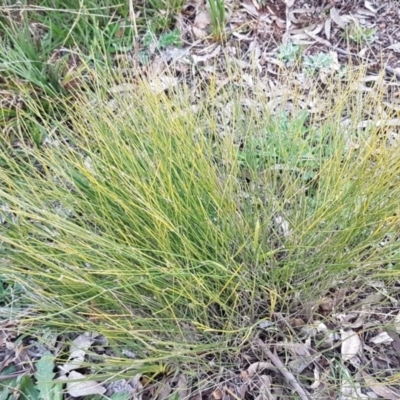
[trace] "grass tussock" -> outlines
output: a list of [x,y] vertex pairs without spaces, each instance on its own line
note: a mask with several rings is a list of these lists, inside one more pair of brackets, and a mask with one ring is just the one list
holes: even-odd
[[[1,259],[0,275],[22,287],[30,312],[27,323],[48,326],[65,331],[96,331],[105,335],[116,348],[130,348],[151,359],[185,360],[196,352],[237,347],[250,338],[260,320],[271,318],[275,312],[294,313],[307,301],[317,302],[329,289],[381,278],[389,282],[398,279],[399,244],[397,235],[399,220],[399,146],[387,145],[389,120],[396,116],[383,112],[368,113],[382,103],[378,82],[369,94],[358,91],[360,76],[353,74],[348,80],[336,81],[305,91],[284,81],[282,89],[267,93],[261,81],[251,89],[229,84],[217,91],[213,81],[199,99],[183,85],[166,93],[154,90],[154,83],[141,82],[134,87],[124,86],[115,87],[113,81],[122,79],[108,71],[107,78],[98,76],[94,86],[66,105],[66,120],[42,119],[39,103],[25,99],[29,112],[19,110],[18,123],[20,135],[18,142],[0,142]],[[23,127],[38,124],[48,137],[41,146],[33,145]],[[368,118],[365,128],[358,125]]]

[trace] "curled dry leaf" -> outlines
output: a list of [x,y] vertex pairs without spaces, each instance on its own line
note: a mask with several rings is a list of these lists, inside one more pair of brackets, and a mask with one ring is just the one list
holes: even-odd
[[251,364],[248,368],[247,373],[249,377],[253,377],[256,373],[262,372],[261,371],[266,369],[278,372],[277,368],[271,363],[269,362],[258,362]]
[[315,357],[312,356],[310,350],[311,350],[309,346],[303,343],[294,343],[289,346],[285,346],[290,352],[293,356],[293,359],[289,363],[290,369],[294,372],[298,374],[302,372],[306,368],[314,361]]
[[342,342],[341,349],[342,361],[349,361],[354,358],[358,355],[361,349],[361,341],[357,333],[352,330],[345,330],[341,329],[340,334],[341,332],[341,338]]
[[317,364],[314,368],[314,381],[310,386],[311,389],[316,389],[320,386],[321,382],[320,377],[320,372],[318,367]]
[[221,46],[217,46],[216,48],[203,55],[197,55],[193,54],[192,57],[192,58],[196,65],[197,64],[201,62],[205,62],[218,56],[221,50]]

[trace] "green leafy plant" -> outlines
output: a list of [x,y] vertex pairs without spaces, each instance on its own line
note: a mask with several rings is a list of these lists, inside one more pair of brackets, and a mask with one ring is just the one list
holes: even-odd
[[316,175],[320,165],[321,160],[320,153],[321,142],[326,142],[326,147],[323,153],[328,157],[332,154],[333,150],[329,142],[329,132],[324,132],[322,138],[319,131],[310,133],[310,129],[305,125],[309,117],[307,111],[302,111],[290,117],[287,112],[283,112],[272,119],[263,131],[258,136],[252,135],[244,144],[242,149],[239,153],[239,158],[243,165],[252,169],[262,171],[267,166],[280,165],[284,165],[289,168],[301,169],[303,179],[309,179]]
[[300,46],[295,45],[291,43],[286,43],[288,44],[283,44],[278,47],[278,58],[284,61],[285,62],[293,62],[298,60],[300,56],[301,50]]
[[36,370],[35,375],[36,383],[36,387],[40,395],[39,399],[43,399],[55,400],[62,399],[62,385],[60,382],[55,384],[54,379],[55,375],[54,370],[55,366],[54,361],[54,356],[49,352],[45,352],[36,364]]
[[146,34],[143,38],[143,43],[146,48],[154,44],[158,49],[162,50],[169,46],[182,47],[181,33],[177,28],[172,31],[163,33],[157,38],[155,33],[149,29]]
[[[53,371],[55,367],[54,362],[54,358],[50,352],[46,352],[35,364],[36,371],[34,375],[34,379],[28,375],[21,375],[2,382],[3,389],[0,398],[5,400],[14,398],[14,394],[18,393],[20,398],[28,400],[62,400],[64,397],[62,387],[62,383],[53,381],[55,374]],[[14,367],[11,367],[2,372],[2,375],[6,375],[11,374],[15,371]]]
[[163,49],[169,46],[181,47],[182,45],[181,33],[178,28],[173,30],[173,31],[162,34],[159,39],[159,45],[160,49]]
[[333,61],[331,55],[328,53],[323,53],[321,52],[314,55],[304,57],[303,64],[307,73],[309,74],[313,74],[319,70],[323,68],[326,68],[332,65]]

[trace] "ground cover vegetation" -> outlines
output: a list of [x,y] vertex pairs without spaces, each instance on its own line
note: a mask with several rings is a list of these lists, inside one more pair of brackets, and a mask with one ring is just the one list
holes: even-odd
[[267,2],[156,0],[141,2],[44,0],[21,3],[7,0],[0,10],[0,116],[2,132],[0,144],[0,399],[203,399],[253,399],[400,398],[399,232],[400,150],[398,143],[399,112],[395,33],[387,22],[394,14],[390,4],[359,3],[354,10],[345,4],[307,1]]

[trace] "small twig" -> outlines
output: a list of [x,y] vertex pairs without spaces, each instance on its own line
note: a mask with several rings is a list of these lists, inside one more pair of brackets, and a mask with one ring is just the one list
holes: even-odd
[[130,0],[129,3],[129,19],[131,23],[133,26],[135,37],[135,41],[139,40],[138,39],[138,30],[136,20],[135,12],[133,6],[133,0]]
[[291,384],[294,389],[298,394],[302,400],[310,400],[310,396],[308,392],[302,387],[291,372],[286,368],[277,355],[273,353],[268,349],[263,341],[259,338],[258,343],[261,348],[263,352],[271,361],[274,365],[281,373],[287,381]]
[[17,372],[9,374],[4,375],[0,375],[0,381],[2,381],[15,378],[21,375],[27,374],[26,373],[26,371],[20,371],[22,372]]

